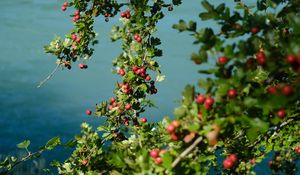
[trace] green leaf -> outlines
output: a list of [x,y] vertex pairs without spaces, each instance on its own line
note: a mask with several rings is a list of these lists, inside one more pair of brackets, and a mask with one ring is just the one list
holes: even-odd
[[55,137],[51,139],[50,139],[46,144],[44,147],[45,149],[50,150],[54,149],[55,147],[61,144],[60,137]]
[[21,149],[27,149],[28,148],[30,144],[30,140],[26,140],[22,142],[18,144],[17,143],[17,147]]
[[194,100],[195,96],[194,92],[195,94],[194,86],[188,85],[187,85],[182,93],[183,97],[183,104],[187,105],[188,107]]
[[170,170],[171,168],[172,170],[172,165],[173,159],[170,153],[169,152],[165,152],[162,157],[163,161],[163,165],[165,168]]
[[205,0],[201,2],[202,6],[209,12],[213,11],[214,9],[213,5],[212,5],[206,0]]

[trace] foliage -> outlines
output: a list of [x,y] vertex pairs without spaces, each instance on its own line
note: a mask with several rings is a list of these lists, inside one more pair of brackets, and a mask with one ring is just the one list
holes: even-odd
[[[60,8],[64,11],[72,7],[77,10],[71,16],[74,23],[74,29],[62,39],[58,36],[45,48],[46,52],[57,56],[57,65],[71,69],[75,62],[79,62],[79,69],[87,69],[86,61],[94,54],[92,46],[98,42],[93,27],[95,18],[104,16],[106,22],[120,14],[120,26],[113,26],[110,37],[112,41],[121,41],[122,52],[113,62],[113,73],[120,74],[121,80],[115,84],[114,97],[98,104],[94,112],[87,110],[86,114],[106,118],[106,122],[94,130],[87,123],[82,123],[82,133],[66,145],[74,148],[73,154],[62,163],[55,161],[51,164],[57,167],[59,174],[191,174],[255,174],[255,167],[273,153],[274,159],[269,162],[269,167],[274,173],[296,174],[297,170],[296,162],[299,158],[300,150],[299,95],[298,91],[300,84],[300,19],[299,14],[300,0],[258,0],[255,5],[250,6],[240,0],[236,0],[235,9],[227,7],[225,3],[215,5],[206,0],[200,2],[205,10],[199,14],[199,20],[211,20],[217,22],[218,28],[198,28],[198,21],[180,21],[172,27],[180,32],[189,32],[194,38],[194,44],[199,45],[199,50],[190,56],[194,64],[201,64],[199,73],[209,75],[207,79],[199,79],[197,86],[187,85],[183,91],[181,105],[174,110],[175,120],[166,118],[157,123],[150,123],[144,118],[138,119],[146,109],[154,105],[147,96],[157,93],[156,83],[165,80],[156,58],[162,56],[163,51],[157,47],[162,43],[155,35],[157,29],[156,25],[165,15],[169,15],[173,9],[173,5],[181,5],[180,0],[169,2],[161,0],[133,0],[122,2],[107,0],[73,0],[66,3]],[[19,147],[26,148],[31,143],[25,140]],[[47,144],[43,149],[53,148]],[[59,144],[58,140],[50,142]]]

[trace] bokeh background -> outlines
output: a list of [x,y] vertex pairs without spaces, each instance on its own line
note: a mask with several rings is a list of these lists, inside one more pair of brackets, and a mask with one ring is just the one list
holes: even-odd
[[[43,53],[43,46],[49,43],[55,35],[64,36],[73,26],[70,15],[74,10],[68,9],[65,13],[60,10],[63,1],[59,0],[0,0],[0,122],[0,155],[19,154],[16,144],[26,139],[30,139],[32,143],[29,149],[34,150],[54,136],[60,136],[64,142],[80,132],[80,124],[84,121],[96,126],[102,123],[105,119],[96,119],[85,115],[85,109],[94,109],[95,104],[108,99],[113,96],[113,85],[119,77],[111,73],[112,66],[111,62],[120,52],[120,44],[111,42],[108,35],[112,25],[121,24],[117,19],[113,19],[106,23],[103,18],[97,18],[95,28],[98,33],[99,44],[94,47],[96,51],[91,60],[86,63],[90,66],[87,70],[79,70],[75,64],[71,70],[58,71],[50,81],[40,88],[37,88],[38,83],[46,77],[55,67],[56,57]],[[172,29],[172,25],[180,19],[193,19],[199,21],[198,14],[202,9],[200,1],[188,0],[179,7],[175,7],[173,12],[168,12],[165,18],[159,23],[157,36],[162,40],[163,57],[156,59],[162,66],[162,73],[166,76],[166,80],[158,84],[158,94],[152,97],[156,102],[157,108],[149,109],[144,116],[150,121],[156,121],[165,116],[173,116],[173,110],[178,105],[181,98],[181,92],[185,85],[189,83],[195,84],[201,75],[196,72],[202,67],[194,65],[190,60],[190,56],[193,51],[197,51],[197,46],[192,45],[193,39],[188,33],[178,34],[178,31]],[[59,149],[50,153],[45,153],[43,165],[54,159],[63,160],[71,153],[63,149]],[[217,26],[211,22],[200,22],[197,27]],[[213,0],[217,4],[224,1],[218,0]],[[233,5],[233,1],[229,1],[228,5]]]

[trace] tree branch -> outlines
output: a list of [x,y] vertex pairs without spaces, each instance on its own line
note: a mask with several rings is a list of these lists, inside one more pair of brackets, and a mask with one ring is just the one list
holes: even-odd
[[188,154],[202,141],[202,137],[198,137],[193,143],[192,145],[191,145],[180,154],[172,163],[172,168],[176,167],[177,164]]

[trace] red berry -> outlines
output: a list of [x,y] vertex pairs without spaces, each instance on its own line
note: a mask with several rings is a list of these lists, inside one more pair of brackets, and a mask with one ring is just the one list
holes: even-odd
[[72,34],[72,40],[75,41],[77,37],[76,34]]
[[87,110],[85,111],[86,115],[91,115],[92,113],[92,111],[91,110]]
[[231,169],[233,167],[234,163],[233,161],[229,159],[225,159],[223,162],[223,167],[226,169]]
[[138,34],[135,34],[134,37],[135,41],[136,40],[140,37]]
[[145,79],[146,81],[150,81],[151,79],[150,75],[149,77],[148,75]]
[[80,19],[80,15],[76,15],[75,18],[76,20]]
[[267,88],[267,92],[270,94],[276,94],[277,92],[277,91],[276,87],[272,86],[270,86]]
[[208,97],[208,99],[207,97],[204,103],[209,106],[212,106],[214,103],[214,99],[212,97]]
[[206,98],[204,95],[197,95],[196,98],[196,102],[199,104],[203,104],[205,102]]
[[80,14],[80,12],[79,11],[75,11],[74,14],[76,16]]
[[76,22],[77,20],[74,16],[72,19],[73,22]]
[[136,66],[132,66],[132,70],[135,71],[139,70],[138,69],[138,67]]
[[235,98],[237,95],[237,90],[233,89],[229,89],[227,93],[229,98]]
[[280,118],[284,118],[286,115],[286,113],[284,109],[280,109],[277,113],[277,116]]
[[167,132],[171,133],[169,134],[174,133],[175,129],[175,127],[171,124],[169,125],[168,125],[166,129],[167,129]]
[[266,57],[264,52],[261,51],[257,53],[256,56],[256,57],[258,64],[263,65],[266,63]]
[[139,37],[135,40],[139,43],[143,42],[142,41],[142,38],[140,37]]
[[146,123],[147,122],[147,118],[142,118],[139,120],[143,123]]
[[81,41],[81,38],[77,38],[76,37],[75,42],[77,42],[77,43]]
[[66,11],[67,7],[66,9],[66,6],[61,6],[61,10],[64,11]]
[[112,103],[115,102],[115,98],[113,97],[111,98],[110,99],[111,104]]
[[160,157],[156,157],[155,160],[155,164],[159,165],[160,164],[162,163],[162,158]]
[[127,13],[125,12],[121,12],[121,17],[124,17],[122,18],[126,17]]
[[208,103],[204,103],[204,107],[206,110],[210,110],[212,107],[213,106],[206,104]]
[[150,156],[153,158],[157,158],[159,155],[159,150],[155,149],[154,149],[150,151]]
[[63,6],[68,6],[68,2],[64,2]]
[[123,76],[125,75],[125,73],[124,69],[120,69],[119,72],[120,75]]
[[128,20],[131,16],[130,11],[126,11],[126,17]]
[[294,90],[292,86],[290,85],[285,85],[281,90],[281,91],[285,96],[289,96],[293,94],[294,92]]
[[109,108],[109,110],[112,110],[113,108],[114,107],[110,105]]
[[116,102],[113,102],[112,105],[113,107],[117,107],[118,106]]
[[228,61],[227,57],[223,56],[222,56],[218,58],[218,63],[223,65],[227,63]]
[[251,33],[254,34],[258,33],[260,30],[260,29],[256,27],[252,27],[251,29]]
[[79,66],[80,69],[86,69],[88,66],[86,64],[80,63]]
[[173,141],[175,141],[179,140],[179,137],[174,133],[172,133],[171,136]]
[[298,152],[300,149],[300,147],[298,146],[297,146],[293,149]]
[[295,56],[291,54],[289,55],[288,55],[286,59],[289,64],[294,64],[297,60]]
[[296,59],[297,63],[300,64],[300,55],[298,55]]
[[228,157],[228,159],[232,161],[234,164],[237,160],[237,158],[236,154],[230,154]]
[[140,73],[145,73],[145,69],[143,68],[138,69],[140,70]]
[[130,104],[126,104],[125,107],[126,110],[130,110],[131,109],[131,105]]

